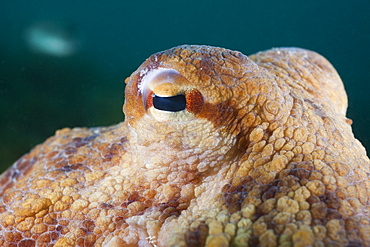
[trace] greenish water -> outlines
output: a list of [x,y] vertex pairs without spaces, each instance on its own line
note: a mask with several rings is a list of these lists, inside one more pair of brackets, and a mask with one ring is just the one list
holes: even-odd
[[[331,61],[343,79],[349,98],[348,116],[354,121],[353,128],[356,136],[370,151],[370,132],[367,128],[370,122],[370,18],[369,13],[370,1],[293,1],[289,0],[275,1],[194,1],[131,1],[127,3],[123,1],[76,1],[68,0],[57,2],[42,0],[30,0],[28,1],[4,1],[0,9],[0,171],[4,169],[35,145],[42,142],[49,136],[62,127],[111,125],[124,119],[121,110],[123,102],[123,80],[141,64],[150,54],[181,44],[208,44],[242,51],[248,54],[278,46],[294,46],[306,48],[319,52]],[[37,30],[50,30],[45,23],[54,23],[51,27],[60,31],[58,35],[64,35],[64,44],[54,40],[55,51],[36,51],[32,35],[42,35]]]

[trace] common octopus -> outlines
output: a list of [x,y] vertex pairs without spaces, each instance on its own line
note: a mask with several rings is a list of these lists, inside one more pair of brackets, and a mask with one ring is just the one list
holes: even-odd
[[0,246],[154,246],[328,246],[370,246],[370,200],[369,161],[365,149],[352,133],[350,120],[346,118],[347,98],[342,82],[333,66],[318,53],[298,48],[280,48],[264,51],[248,57],[239,52],[208,46],[184,45],[151,55],[126,81],[124,112],[125,121],[111,127],[63,129],[22,157],[0,177]]

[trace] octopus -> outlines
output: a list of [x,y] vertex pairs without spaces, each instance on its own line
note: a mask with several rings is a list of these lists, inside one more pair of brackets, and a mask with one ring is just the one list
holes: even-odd
[[15,162],[0,178],[0,246],[55,246],[143,246],[147,247],[172,246],[316,246],[370,246],[370,162],[365,149],[353,135],[350,119],[346,118],[347,98],[343,84],[336,70],[324,57],[312,51],[298,48],[277,48],[246,56],[239,52],[210,46],[182,45],[150,56],[126,81],[124,111],[125,121],[109,127],[62,129]]

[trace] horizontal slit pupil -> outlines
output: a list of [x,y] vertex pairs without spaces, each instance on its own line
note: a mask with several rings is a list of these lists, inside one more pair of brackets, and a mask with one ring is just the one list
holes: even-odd
[[154,94],[153,101],[153,105],[156,109],[161,110],[175,112],[184,110],[186,107],[186,100],[185,95],[179,95],[167,97],[162,97],[155,95]]

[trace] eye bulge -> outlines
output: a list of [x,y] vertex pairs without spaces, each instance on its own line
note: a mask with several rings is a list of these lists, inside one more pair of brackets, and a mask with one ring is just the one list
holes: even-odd
[[185,120],[189,120],[195,117],[202,109],[204,104],[204,100],[202,94],[182,75],[177,71],[173,69],[157,68],[147,72],[143,77],[139,85],[139,89],[142,94],[144,106],[148,115],[160,121],[175,120],[181,121]]

